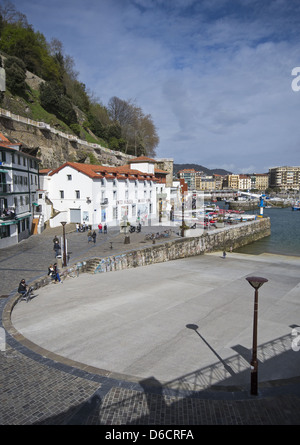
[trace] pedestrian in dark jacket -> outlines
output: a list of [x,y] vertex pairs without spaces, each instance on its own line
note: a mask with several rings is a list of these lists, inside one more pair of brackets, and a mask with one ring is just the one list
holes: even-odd
[[53,267],[54,271],[55,281],[56,283],[57,281],[61,283],[62,285],[63,283],[60,277],[58,270],[57,263],[54,263]]
[[92,234],[92,238],[95,245],[96,242],[96,238],[97,234],[96,235],[95,229]]
[[56,258],[58,254],[59,256],[59,252],[61,248],[60,247],[59,243],[57,242],[55,242],[54,245],[55,256]]
[[19,284],[18,291],[21,294],[25,294],[27,289],[27,285],[26,284],[25,279],[22,279]]

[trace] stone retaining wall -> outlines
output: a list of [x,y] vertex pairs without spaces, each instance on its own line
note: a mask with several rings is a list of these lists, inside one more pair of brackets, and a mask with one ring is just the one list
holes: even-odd
[[87,269],[94,271],[94,273],[101,273],[148,265],[202,254],[213,251],[234,249],[253,242],[270,235],[271,231],[269,218],[265,218],[254,221],[243,223],[236,226],[231,226],[215,230],[198,237],[182,238],[145,248],[107,257],[100,259],[95,258],[87,261]]
[[[270,235],[271,231],[270,218],[263,218],[255,221],[240,223],[236,226],[228,226],[224,228],[217,229],[209,233],[205,232],[203,236],[186,238],[182,238],[144,248],[102,258],[93,258],[77,264],[71,265],[59,275],[63,278],[71,273],[75,275],[88,272],[99,273],[114,271],[137,267],[189,257],[203,254],[214,251],[234,249],[253,242]],[[43,287],[47,285],[53,280],[47,275],[29,284],[35,289]],[[11,304],[11,311],[20,298],[17,293]]]

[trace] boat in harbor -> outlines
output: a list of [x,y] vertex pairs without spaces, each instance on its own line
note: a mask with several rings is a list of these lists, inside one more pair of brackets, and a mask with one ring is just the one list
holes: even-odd
[[300,201],[298,201],[292,205],[292,210],[295,211],[300,211]]

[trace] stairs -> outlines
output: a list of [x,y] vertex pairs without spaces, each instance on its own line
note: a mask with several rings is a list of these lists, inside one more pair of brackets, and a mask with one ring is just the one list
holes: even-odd
[[87,273],[94,274],[96,269],[100,263],[101,261],[101,259],[99,258],[92,258],[87,261],[86,270],[85,268],[85,273]]

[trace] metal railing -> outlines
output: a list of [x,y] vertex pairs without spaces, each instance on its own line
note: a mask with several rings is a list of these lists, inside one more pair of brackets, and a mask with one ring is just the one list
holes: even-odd
[[[71,142],[76,142],[80,144],[85,145],[91,148],[101,148],[103,151],[117,155],[124,155],[124,153],[117,151],[104,147],[97,143],[92,143],[79,139],[76,135],[68,134],[51,127],[50,125],[43,122],[38,122],[28,118],[22,116],[16,115],[7,110],[0,108],[0,116],[37,127],[41,129],[47,130],[54,134],[67,139]],[[133,157],[135,156],[127,155],[129,157]]]

